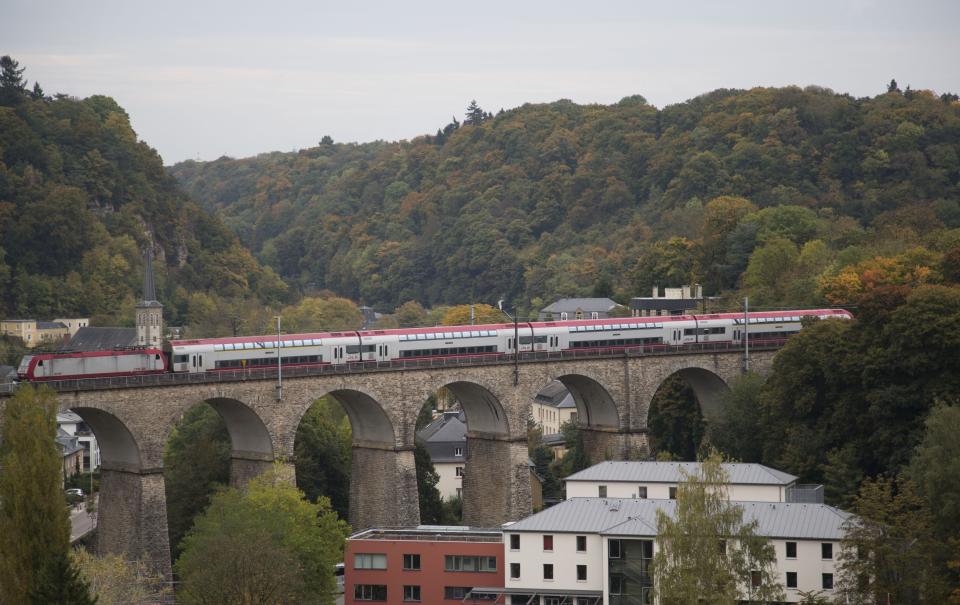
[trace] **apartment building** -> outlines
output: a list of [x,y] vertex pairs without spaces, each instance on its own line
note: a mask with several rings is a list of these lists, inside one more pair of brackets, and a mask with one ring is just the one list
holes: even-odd
[[555,435],[559,434],[563,425],[568,422],[577,423],[577,407],[572,395],[560,381],[552,381],[539,392],[534,399],[531,408],[531,418],[541,427],[543,435]]
[[[504,558],[506,577],[503,589],[479,587],[470,593],[471,598],[486,598],[495,603],[534,605],[644,605],[652,602],[653,581],[651,563],[656,551],[656,511],[661,510],[670,515],[674,514],[675,502],[661,499],[583,498],[575,497],[525,519],[504,526]],[[837,576],[836,564],[845,523],[850,515],[827,505],[774,502],[739,502],[745,522],[757,520],[759,533],[771,539],[776,552],[776,572],[785,589],[787,603],[800,602],[800,591],[822,591],[827,595],[832,594]]]
[[356,605],[371,602],[397,604],[422,602],[427,604],[491,602],[483,596],[469,597],[473,590],[485,587],[499,588],[504,586],[502,530],[461,527],[419,526],[405,529],[390,529],[374,528],[359,532],[348,538],[345,550],[344,605]]
[[[684,472],[689,476],[698,474],[701,465],[696,462],[613,461],[607,461],[595,465],[567,477],[565,481],[567,498],[582,497],[657,499],[674,499],[678,485],[684,481]],[[724,463],[722,467],[729,478],[727,486],[729,500],[739,501],[784,502],[798,500],[816,489],[811,486],[797,486],[797,477],[759,464],[745,463]],[[816,501],[816,494],[802,501]]]
[[462,497],[462,488],[466,459],[467,441],[466,437],[467,427],[464,412],[458,409],[444,411],[429,424],[416,434],[416,439],[428,452],[439,478],[437,489],[445,500]]
[[49,344],[53,345],[61,343],[74,334],[82,327],[89,324],[89,319],[83,318],[59,318],[52,321],[39,321],[32,319],[7,319],[0,321],[0,335],[12,336],[20,339],[26,347],[31,348],[44,344]]

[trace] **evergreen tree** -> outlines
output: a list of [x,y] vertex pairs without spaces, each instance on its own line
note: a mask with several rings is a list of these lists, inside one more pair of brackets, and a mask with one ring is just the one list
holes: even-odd
[[442,500],[437,487],[439,476],[435,470],[429,453],[422,444],[417,444],[414,451],[421,523],[428,524],[442,523],[443,507]]
[[9,55],[5,55],[0,58],[0,105],[5,105],[9,106],[17,103],[22,99],[26,83],[22,77],[25,68],[19,68],[19,63],[11,58]]
[[24,385],[6,402],[0,451],[0,536],[0,593],[7,603],[27,603],[31,592],[38,589],[41,579],[57,557],[64,557],[69,549],[69,521],[61,486],[61,458],[55,443],[57,402],[53,392],[43,386],[38,390]]
[[464,124],[479,125],[485,120],[485,112],[480,108],[475,100],[472,100],[467,109]]
[[891,79],[891,80],[887,87],[887,91],[888,93],[895,92],[900,92],[899,86],[898,85],[895,79]]
[[49,560],[40,576],[39,581],[30,594],[30,602],[35,605],[95,605],[98,601],[90,595],[89,583],[82,576],[80,572],[69,557],[65,554],[59,554]]
[[36,100],[45,100],[45,94],[42,88],[39,83],[40,82],[35,82],[31,93],[31,97]]

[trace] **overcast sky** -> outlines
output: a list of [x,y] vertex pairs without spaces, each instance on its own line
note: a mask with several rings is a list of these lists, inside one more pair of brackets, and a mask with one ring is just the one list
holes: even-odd
[[488,111],[565,98],[581,103],[611,103],[637,93],[659,108],[719,88],[816,84],[858,96],[876,95],[892,77],[902,86],[960,92],[960,1],[796,0],[644,2],[486,0],[474,2],[398,0],[387,2],[265,1],[3,0],[0,10],[0,52],[19,60],[31,85],[37,79],[48,93],[63,92],[78,96],[109,94],[125,107],[139,136],[159,151],[168,165],[188,158],[211,159],[309,147],[327,133],[338,142],[406,139],[435,131],[456,114],[459,120],[471,98]]

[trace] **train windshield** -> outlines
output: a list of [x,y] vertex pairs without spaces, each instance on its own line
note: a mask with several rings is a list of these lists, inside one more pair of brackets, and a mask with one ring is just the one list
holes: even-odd
[[26,374],[29,368],[30,363],[34,356],[28,355],[23,357],[18,368],[18,374]]

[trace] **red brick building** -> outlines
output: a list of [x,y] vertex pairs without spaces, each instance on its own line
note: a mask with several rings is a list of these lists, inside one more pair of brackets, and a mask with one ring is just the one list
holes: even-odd
[[[420,526],[406,529],[370,529],[352,535],[346,542],[344,584],[346,605],[363,605],[371,602],[397,604],[420,602],[435,605],[463,602],[470,590],[477,587],[504,587],[502,532],[498,529],[482,529],[455,527]],[[490,603],[490,599],[470,598],[464,602]]]

